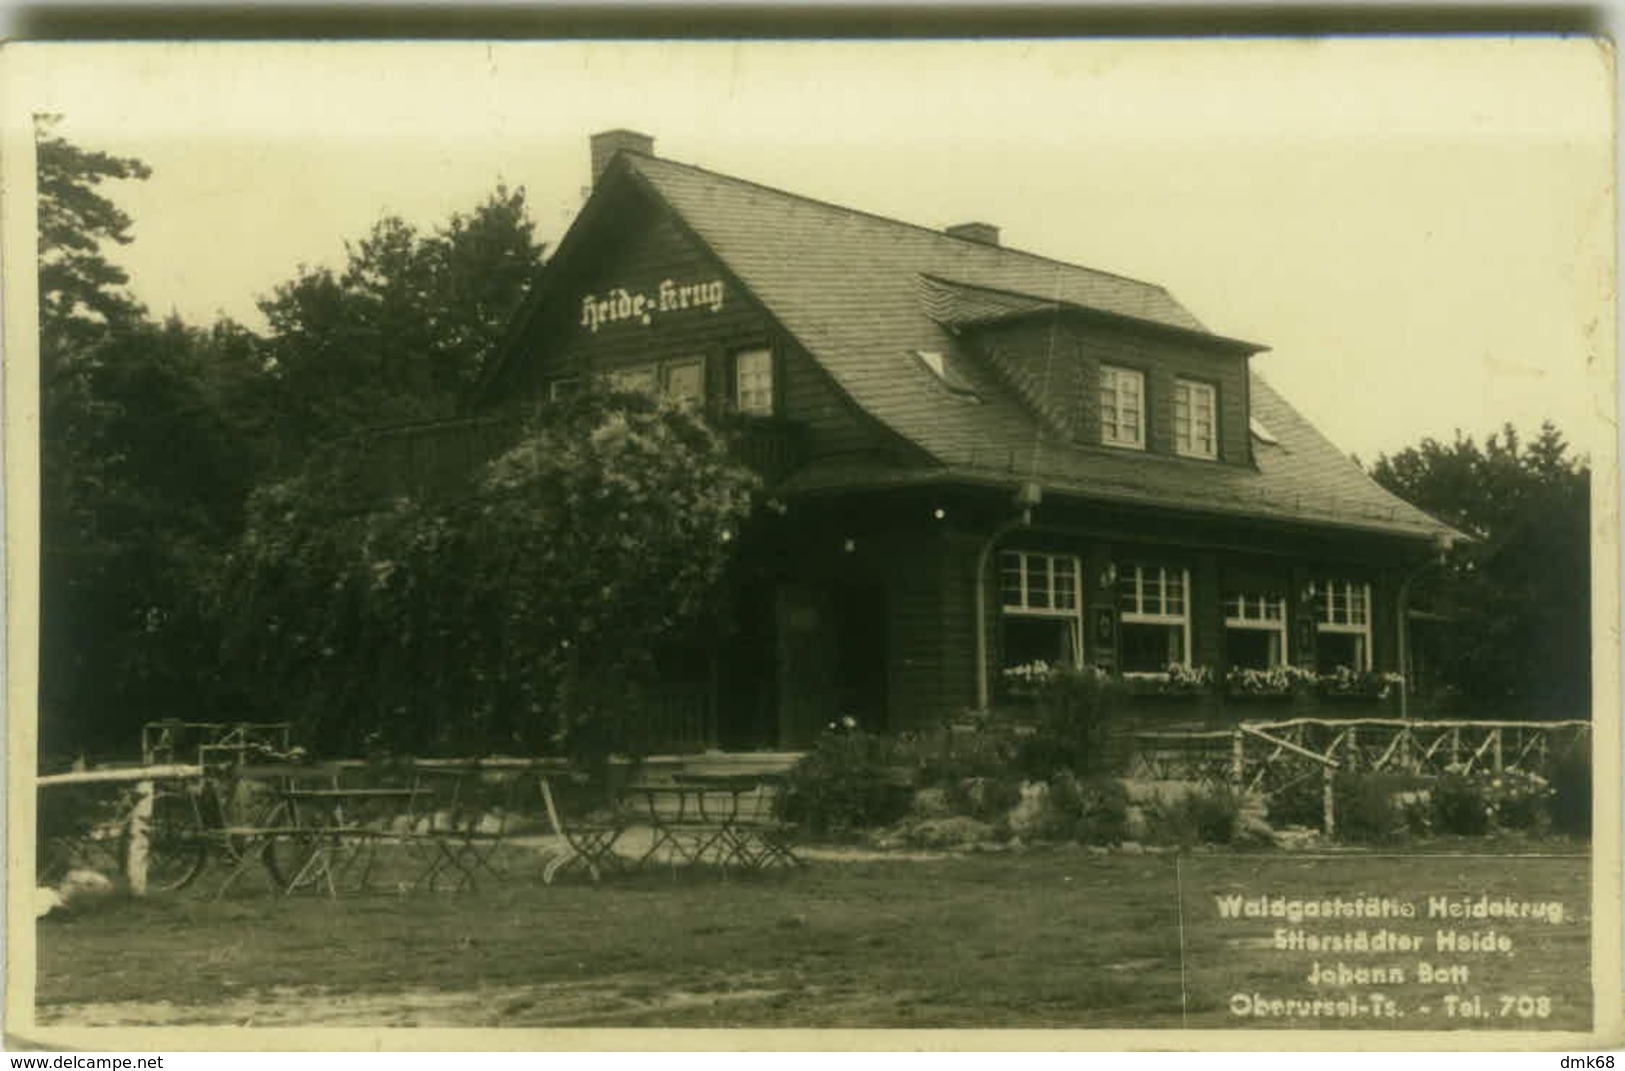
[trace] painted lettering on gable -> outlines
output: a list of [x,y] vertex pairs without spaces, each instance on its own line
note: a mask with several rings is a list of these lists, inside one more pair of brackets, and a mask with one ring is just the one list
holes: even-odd
[[722,310],[725,300],[725,284],[719,279],[697,282],[681,282],[666,278],[652,293],[637,293],[618,286],[602,294],[585,294],[582,299],[580,326],[589,328],[595,334],[604,325],[629,322],[649,327],[657,317],[668,313],[703,310],[714,314]]

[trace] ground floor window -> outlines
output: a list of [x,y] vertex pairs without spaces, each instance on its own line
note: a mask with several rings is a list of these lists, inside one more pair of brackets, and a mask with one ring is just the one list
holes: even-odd
[[1264,593],[1232,593],[1224,599],[1226,660],[1227,666],[1254,669],[1268,669],[1283,665],[1288,661],[1286,600],[1284,595]]
[[1118,576],[1119,612],[1119,657],[1121,670],[1126,674],[1164,673],[1173,665],[1188,666],[1190,649],[1189,570],[1156,565],[1130,564],[1120,569]]
[[1371,596],[1369,584],[1343,579],[1332,579],[1316,584],[1316,669],[1323,673],[1333,672],[1340,667],[1357,671],[1372,669]]
[[1078,665],[1082,662],[1080,564],[1075,556],[1012,550],[1000,554],[1000,594],[1002,614],[1002,664],[1008,668],[1041,662],[1047,665]]

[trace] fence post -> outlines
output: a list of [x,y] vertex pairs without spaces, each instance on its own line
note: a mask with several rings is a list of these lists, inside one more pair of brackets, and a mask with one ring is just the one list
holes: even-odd
[[1245,750],[1244,735],[1239,728],[1233,731],[1231,749],[1231,776],[1233,787],[1239,791],[1243,788],[1245,772]]
[[126,861],[126,875],[133,895],[143,895],[147,892],[148,882],[149,845],[151,821],[154,807],[155,782],[151,780],[138,781],[135,787],[136,799],[128,819],[128,849]]
[[1328,764],[1322,766],[1323,774],[1323,833],[1327,839],[1333,838],[1336,833],[1334,779],[1333,767]]
[[1502,741],[1503,731],[1499,726],[1492,730],[1493,736],[1493,755],[1494,771],[1498,774],[1503,771],[1503,754]]
[[1345,739],[1345,765],[1351,770],[1356,770],[1359,758],[1358,747],[1358,728],[1350,724]]

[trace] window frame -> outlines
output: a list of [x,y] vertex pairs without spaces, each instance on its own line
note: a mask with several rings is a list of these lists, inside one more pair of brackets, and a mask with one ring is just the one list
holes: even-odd
[[[1222,603],[1225,631],[1236,630],[1274,632],[1279,636],[1279,660],[1264,668],[1271,669],[1291,665],[1290,632],[1287,599],[1284,593],[1273,595],[1267,592],[1254,590],[1223,595]],[[1254,616],[1248,612],[1248,600],[1257,601],[1262,616]],[[1274,604],[1279,611],[1279,617],[1269,618],[1267,611],[1270,604]],[[1231,600],[1239,600],[1236,607],[1241,613],[1231,614]]]
[[[706,359],[703,353],[629,364],[603,371],[603,376],[613,391],[643,392],[658,400],[703,408],[707,397]],[[682,366],[697,366],[699,373],[699,395],[692,399],[674,397],[671,393],[671,374],[673,369]],[[633,379],[642,380],[647,377],[648,387],[632,384]]]
[[[1177,456],[1203,460],[1217,460],[1219,453],[1219,423],[1218,388],[1213,382],[1177,375],[1174,380],[1173,429],[1174,450]],[[1207,400],[1207,441],[1205,449],[1195,441],[1196,415],[1192,403],[1199,394]],[[1185,430],[1181,432],[1181,409],[1185,412]]]
[[[1084,666],[1082,564],[1080,556],[1055,552],[1008,548],[1000,551],[997,579],[1001,620],[1005,617],[1063,620],[1068,622],[1071,642],[1072,668]],[[1033,606],[1029,590],[1029,559],[1043,559],[1048,606]],[[1060,575],[1055,567],[1057,562],[1068,562],[1071,568],[1070,607],[1056,606]],[[1016,562],[1015,568],[1019,581],[1019,604],[1007,602],[1007,592],[1004,580],[1012,557]]]
[[[770,417],[778,412],[778,372],[775,352],[771,346],[763,345],[743,348],[733,351],[730,356],[732,379],[732,399],[735,412],[745,416]],[[743,365],[746,358],[753,358],[762,357],[766,375],[766,409],[747,404],[745,388],[746,382]]]
[[[1148,448],[1147,393],[1148,377],[1144,369],[1102,362],[1098,365],[1097,384],[1098,432],[1101,445],[1122,449],[1144,451]],[[1120,437],[1123,392],[1120,380],[1125,377],[1131,377],[1137,383],[1136,438],[1130,441]],[[1110,427],[1114,430],[1108,435],[1108,411],[1111,415]],[[1109,390],[1112,397],[1109,406],[1106,397]]]
[[[1361,638],[1359,665],[1350,668],[1364,673],[1372,670],[1374,663],[1372,586],[1369,582],[1344,578],[1318,580],[1315,613],[1316,634],[1354,635]],[[1338,589],[1342,591],[1345,610],[1341,621],[1336,620],[1333,592]],[[1353,620],[1356,593],[1363,620],[1359,622]]]
[[[1182,633],[1181,645],[1182,659],[1177,664],[1187,668],[1192,667],[1192,617],[1190,568],[1142,562],[1132,562],[1119,566],[1116,596],[1119,626],[1128,625],[1157,625],[1180,628]],[[1164,609],[1160,612],[1145,611],[1145,578],[1147,573],[1154,570],[1159,576],[1159,601]],[[1181,612],[1177,614],[1168,613],[1168,581],[1171,576],[1179,578]],[[1132,577],[1135,609],[1127,609],[1124,604],[1124,586]],[[1163,673],[1146,671],[1123,671],[1124,678],[1162,677]]]

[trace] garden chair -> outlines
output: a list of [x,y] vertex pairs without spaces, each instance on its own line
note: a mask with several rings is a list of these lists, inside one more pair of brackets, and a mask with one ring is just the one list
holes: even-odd
[[620,873],[629,869],[628,861],[616,851],[617,843],[633,821],[618,798],[606,802],[596,794],[593,782],[584,774],[571,773],[554,776],[543,774],[538,778],[539,788],[551,828],[561,848],[544,868],[543,881],[549,885],[561,874],[578,867],[587,871],[596,884],[605,872]]

